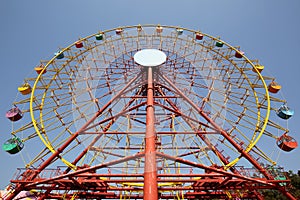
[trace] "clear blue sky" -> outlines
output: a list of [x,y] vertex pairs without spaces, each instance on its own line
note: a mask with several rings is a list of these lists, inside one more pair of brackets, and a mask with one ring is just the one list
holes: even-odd
[[[1,64],[0,85],[1,89],[0,108],[0,145],[10,136],[11,124],[5,117],[5,113],[10,107],[17,94],[17,88],[32,71],[41,59],[49,59],[59,47],[64,47],[81,37],[89,35],[98,31],[125,25],[148,24],[154,24],[177,25],[188,28],[202,31],[214,36],[219,36],[233,46],[239,45],[250,59],[258,59],[266,68],[265,73],[274,76],[283,87],[281,93],[295,111],[295,115],[288,122],[291,135],[300,142],[300,102],[300,90],[297,83],[300,77],[299,57],[300,53],[299,42],[300,28],[299,24],[300,16],[300,0],[273,1],[259,0],[248,1],[244,0],[228,0],[224,1],[216,0],[153,0],[149,1],[131,0],[111,0],[107,1],[91,0],[86,1],[80,0],[54,0],[50,1],[32,0],[21,1],[13,0],[1,0],[0,5],[0,52]],[[0,189],[6,186],[18,167],[24,167],[20,155],[11,156],[0,150]],[[288,169],[296,171],[300,168],[300,148],[288,153],[281,153],[278,164]],[[269,148],[274,148],[273,142]]]

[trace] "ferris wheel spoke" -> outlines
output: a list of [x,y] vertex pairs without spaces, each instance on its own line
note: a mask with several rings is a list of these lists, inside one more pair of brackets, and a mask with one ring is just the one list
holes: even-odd
[[252,150],[251,148],[251,152],[252,152],[258,155],[258,159],[261,158],[262,158],[270,163],[274,164],[273,165],[277,163],[274,161],[267,155],[266,155],[256,144]]
[[[81,133],[79,134],[85,134],[86,131],[100,125],[105,122],[108,121],[110,121],[111,122],[107,124],[105,128],[103,128],[103,133],[110,129],[110,128],[119,117],[127,112],[128,112],[128,110],[127,110],[132,103],[134,103],[135,99],[133,98],[131,98],[127,105],[125,105],[121,112],[104,120],[103,121],[88,127]],[[103,135],[104,134],[100,134],[94,138],[91,143],[87,145],[86,149],[84,149],[80,155],[72,162],[72,164],[76,164],[89,150],[95,151],[99,148],[95,147],[93,147],[96,143]],[[143,105],[145,105],[145,103],[141,103],[143,104],[138,105],[133,108],[129,109],[130,112],[131,109],[135,109]],[[99,151],[94,158],[93,161],[100,153]],[[141,93],[138,90],[137,94]],[[126,88],[122,89],[125,91]],[[122,95],[121,92],[119,96]],[[129,84],[128,85],[129,87]],[[112,153],[111,154],[112,156]]]
[[[224,117],[223,118],[220,114],[220,117],[222,117],[226,123],[225,125],[234,127],[227,131],[229,135],[237,134],[243,138],[245,139],[240,141],[244,141],[243,143],[247,142],[250,144],[255,140],[258,134],[257,129],[257,124],[252,123],[252,122],[245,119],[246,118],[238,119],[238,121],[234,121]],[[245,124],[241,126],[239,127],[241,128],[237,128],[236,125],[242,122]],[[249,131],[249,132],[253,134],[248,136],[245,133],[245,132]],[[246,130],[248,131],[244,131],[245,130]],[[233,137],[236,138],[238,137]]]
[[[211,149],[215,154],[223,163],[227,164],[229,163],[227,159],[215,148],[214,147],[205,136],[201,134],[197,134],[198,138],[199,137],[206,143],[207,147],[208,148],[202,148],[205,150]],[[180,110],[171,100],[167,99],[165,100],[171,105],[173,109],[178,110],[176,111]],[[197,128],[192,125],[187,119],[183,117],[184,121],[193,129],[191,130],[197,131]],[[211,164],[214,163],[210,160],[212,160],[209,155],[208,155],[206,151],[204,152],[203,152],[210,162]],[[164,97],[164,93],[160,90],[159,91]],[[182,140],[182,141],[186,141],[185,135],[183,139]],[[202,149],[200,146],[199,149]],[[190,155],[189,153],[186,155]],[[195,142],[196,144],[198,143],[196,142]],[[184,112],[179,112],[182,113]],[[187,147],[188,149],[188,144]],[[190,153],[193,154],[195,153]],[[187,154],[182,154],[185,155]]]
[[[64,149],[71,143],[73,139],[77,138],[78,134],[87,128],[89,124],[90,124],[106,109],[111,103],[112,102],[108,102],[105,106],[94,115],[90,120],[75,133],[71,136],[73,137],[67,139],[62,145],[65,148],[59,148],[63,150]],[[48,164],[49,163],[59,155],[60,151],[56,151],[56,153],[55,153],[49,158],[47,162],[43,164],[40,168],[41,169],[45,168]],[[131,80],[127,85],[128,86],[138,78],[138,76],[137,76]],[[112,100],[116,99],[117,98],[121,95],[122,91],[122,90],[121,90]],[[125,86],[125,89],[122,89],[125,90],[126,88]]]
[[97,111],[97,113],[93,116],[94,117],[90,119],[84,126],[79,129],[80,131],[78,132],[81,132],[85,130],[98,116],[102,114],[102,112],[108,108],[114,100],[115,100],[120,97],[124,90],[125,91],[139,76],[138,74],[137,76],[133,78],[133,79],[128,82],[128,84],[113,97],[112,98],[109,102],[102,107],[101,110]]
[[[129,106],[136,100],[135,98],[131,98],[131,99],[128,103],[128,104],[124,106],[124,107],[120,112],[115,114],[116,115],[111,115],[110,117],[106,118],[103,120],[92,125],[88,127],[81,133],[79,134],[85,134],[86,130],[87,132],[88,130],[100,125],[108,121],[115,121],[121,116],[132,110],[137,109],[142,106],[144,106],[146,102],[142,102],[139,104],[138,104],[131,108]],[[104,128],[104,130],[108,130],[108,128]]]
[[[245,157],[251,161],[256,167],[260,167],[258,163],[257,163],[252,159],[250,159],[250,157],[237,143],[236,144],[234,140],[230,138],[227,132],[223,130],[219,127],[218,127],[216,123],[215,123],[205,114],[197,108],[197,106],[186,97],[185,96],[174,84],[163,75],[161,75],[167,83],[171,85],[175,90],[177,92],[192,106],[200,112],[203,117],[216,128],[220,131],[221,135],[227,139],[233,147],[237,149],[237,151],[241,153],[241,155]],[[233,162],[237,162],[237,159],[236,161]]]
[[[33,167],[39,167],[41,163],[45,157],[51,154],[51,151],[46,147],[44,148],[32,159],[31,160],[31,161],[26,164],[26,167],[30,167],[35,166]],[[35,165],[36,163],[36,166]]]

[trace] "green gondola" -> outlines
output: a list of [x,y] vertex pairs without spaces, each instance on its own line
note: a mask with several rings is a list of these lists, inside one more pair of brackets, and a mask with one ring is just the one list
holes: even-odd
[[17,137],[14,137],[10,139],[5,142],[2,146],[3,150],[11,154],[15,154],[19,152],[23,149],[24,145],[21,139]]

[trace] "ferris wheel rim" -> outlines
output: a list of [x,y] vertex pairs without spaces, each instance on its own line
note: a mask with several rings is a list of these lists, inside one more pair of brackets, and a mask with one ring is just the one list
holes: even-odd
[[[51,144],[45,140],[38,126],[36,118],[34,114],[34,108],[33,104],[35,97],[35,93],[38,82],[42,78],[42,74],[39,74],[35,81],[33,86],[32,91],[30,98],[30,114],[35,130],[42,141],[45,145],[52,153],[56,153],[58,151],[53,148]],[[244,151],[247,153],[254,147],[261,137],[265,131],[270,114],[271,107],[270,104],[270,98],[268,90],[267,85],[263,77],[259,72],[257,74],[262,82],[264,87],[267,103],[266,115],[265,118],[264,123],[259,133],[255,138],[254,141],[249,143],[248,147]],[[76,42],[86,40],[98,34],[99,33],[95,33],[76,41],[60,51],[64,52],[74,46]],[[126,26],[114,28],[99,32],[104,34],[113,31],[117,30],[119,28],[126,29],[133,28],[137,28],[141,25],[136,25],[132,26]],[[235,51],[239,51],[238,49],[223,41],[217,38],[201,32],[200,33],[216,41],[220,41]],[[180,28],[189,32],[194,33],[200,32],[201,31],[197,31],[189,29],[176,26],[172,26],[160,25],[162,27],[175,29]],[[226,168],[229,168],[235,165],[240,159],[238,156],[237,158],[226,165]],[[64,163],[68,166],[74,169],[77,168],[72,163],[68,161],[63,158],[61,158]],[[58,55],[49,60],[45,66],[45,69],[56,59]],[[245,60],[254,68],[253,62],[244,55],[242,55]],[[140,26],[144,27],[155,27],[158,25],[150,24],[142,25]],[[40,118],[43,127],[42,112]],[[256,102],[257,106],[260,102]],[[43,99],[47,97],[44,96]],[[43,102],[42,104],[41,106],[43,106]]]

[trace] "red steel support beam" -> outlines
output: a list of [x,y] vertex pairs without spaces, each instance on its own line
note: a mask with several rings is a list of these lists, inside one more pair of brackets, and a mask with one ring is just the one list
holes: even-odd
[[[209,148],[220,158],[223,163],[227,164],[229,163],[228,159],[227,159],[216,149],[214,145],[212,145],[210,141],[207,139],[205,135],[197,133],[198,136],[205,142],[208,147],[206,148]],[[169,99],[165,99],[171,106],[174,109],[180,113],[182,113],[180,109],[176,106],[176,104],[172,102],[173,101]],[[188,125],[196,132],[197,131],[193,125],[187,120],[184,118],[183,118]],[[189,154],[196,152],[194,151],[195,152],[190,152],[186,154],[182,154],[181,156],[177,156],[180,157],[187,155],[191,155]],[[164,94],[160,89],[159,91],[162,96],[164,96]],[[198,150],[201,151],[202,149]],[[206,123],[205,126],[207,126]],[[182,115],[184,114],[179,114]]]
[[[128,84],[117,94],[106,104],[99,110],[98,110],[92,118],[75,133],[59,148],[40,166],[39,167],[31,177],[27,177],[32,180],[43,170],[56,158],[63,152],[65,148],[67,148],[69,144],[73,142],[79,134],[80,133],[86,130],[91,123],[101,115],[103,111],[107,109],[115,99],[119,98],[123,92],[141,75],[139,74],[136,76],[128,82]],[[16,188],[13,193],[12,193],[8,196],[6,200],[12,200],[17,194],[23,190],[24,186],[25,185],[17,185]]]
[[257,179],[230,172],[226,171],[222,169],[219,169],[201,164],[177,157],[158,152],[156,152],[156,155],[159,157],[163,158],[184,164],[198,168],[199,168],[212,171],[220,174],[225,175],[228,177],[230,177],[241,178],[239,179],[250,181],[269,186],[273,188],[276,188],[276,185],[272,183],[271,183],[266,179]]
[[25,186],[29,188],[37,185],[44,184],[48,184],[52,182],[57,180],[61,180],[65,178],[74,177],[78,175],[79,174],[87,173],[90,171],[91,171],[107,167],[121,163],[126,162],[130,160],[134,160],[140,158],[144,156],[144,153],[143,152],[139,153],[129,156],[115,160],[110,161],[105,163],[102,163],[97,165],[82,169],[77,170],[73,172],[66,174],[59,175],[54,177],[43,180],[36,180],[33,182]]
[[199,114],[217,130],[218,130],[223,137],[233,145],[233,147],[237,149],[241,154],[244,157],[260,171],[263,175],[269,179],[274,179],[271,174],[270,174],[262,167],[260,165],[256,160],[251,157],[248,153],[244,151],[244,149],[231,138],[228,133],[224,130],[216,123],[193,102],[187,97],[186,97],[184,93],[179,90],[166,76],[162,75],[161,75],[166,82],[171,85],[180,96],[184,99],[195,109],[196,109]]
[[154,110],[154,100],[153,96],[154,92],[153,81],[153,74],[152,67],[148,67],[148,84],[147,93],[146,124],[145,147],[145,154],[144,177],[144,200],[157,200],[158,198],[158,190],[157,177],[156,154],[156,148],[155,144],[156,136],[154,124],[155,123]]
[[[162,74],[161,75],[161,76],[176,92],[185,100],[195,109],[197,110],[199,114],[217,130],[218,130],[223,137],[233,145],[233,147],[237,149],[241,154],[244,157],[255,167],[267,178],[271,180],[275,178],[254,159],[238,144],[230,137],[228,133],[224,130],[216,123],[193,102],[187,97],[186,97],[184,93],[179,90],[167,77]],[[277,189],[281,190],[281,191],[285,196],[291,200],[296,200],[291,194],[281,187],[277,185]]]

